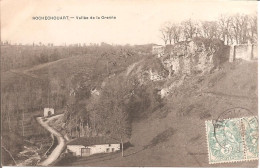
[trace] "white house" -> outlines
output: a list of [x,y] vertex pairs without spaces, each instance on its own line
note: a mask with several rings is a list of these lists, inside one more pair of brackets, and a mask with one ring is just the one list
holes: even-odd
[[120,150],[120,142],[114,139],[106,137],[80,137],[68,143],[67,146],[66,152],[69,153],[71,153],[75,156],[80,156],[85,157],[83,156],[88,156],[99,153],[108,153],[118,151]]
[[52,108],[44,108],[44,117],[48,117],[52,115],[54,115],[54,109]]

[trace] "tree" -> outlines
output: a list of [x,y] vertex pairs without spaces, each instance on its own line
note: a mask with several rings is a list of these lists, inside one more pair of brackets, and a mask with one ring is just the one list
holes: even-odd
[[233,32],[233,36],[237,44],[239,44],[246,43],[248,39],[247,34],[248,36],[248,16],[246,15],[237,14],[231,17],[231,23]]
[[167,22],[163,24],[160,30],[161,34],[161,38],[164,40],[165,44],[166,45],[169,40],[169,44],[170,44],[179,42],[181,33],[181,29],[179,25],[171,22]]
[[122,148],[122,157],[123,155],[123,144],[124,140],[130,136],[131,131],[129,114],[127,113],[126,106],[126,98],[127,100],[130,94],[131,86],[132,85],[126,84],[128,83],[123,80],[124,79],[119,78],[112,80],[111,80],[103,91],[100,100],[102,100],[99,105],[97,111],[96,122],[98,123],[99,127],[99,128],[105,135],[110,136],[116,139],[121,142]]
[[163,26],[160,30],[161,36],[162,41],[163,40],[165,45],[166,45],[169,39],[168,40],[168,36],[167,29],[164,27]]
[[224,41],[226,41],[227,44],[231,44],[233,42],[231,26],[231,17],[230,17],[226,15],[221,15],[218,21],[218,25],[220,34],[220,39]]
[[174,32],[173,34],[173,27],[174,25],[170,22],[166,22],[164,27],[166,31],[167,37],[168,40],[170,45],[172,44],[173,36]]
[[257,14],[253,14],[255,15],[249,16],[249,18],[248,22],[249,20],[248,27],[249,25],[248,30],[248,37],[251,42],[252,43],[256,43],[257,41],[257,33],[258,35],[257,28]]
[[214,38],[218,38],[219,36],[218,29],[218,25],[216,21],[204,21],[202,22],[201,23],[201,33],[203,37],[211,39]]
[[173,39],[174,43],[175,43],[179,42],[181,35],[181,27],[179,25],[175,24],[172,25]]
[[183,32],[183,36],[186,41],[193,38],[194,37],[198,36],[199,32],[199,28],[197,23],[194,21],[190,19],[183,21],[181,24]]

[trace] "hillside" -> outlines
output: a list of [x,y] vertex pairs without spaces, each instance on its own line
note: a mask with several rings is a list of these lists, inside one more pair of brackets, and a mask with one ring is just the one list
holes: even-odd
[[[121,157],[119,153],[108,155],[99,155],[88,158],[81,158],[77,160],[70,160],[64,164],[68,166],[159,166],[241,166],[257,166],[257,161],[230,163],[211,165],[208,164],[208,156],[205,127],[205,121],[218,118],[221,113],[227,109],[235,107],[243,107],[250,110],[253,114],[234,114],[231,118],[246,116],[257,115],[257,62],[247,62],[239,61],[235,63],[225,63],[219,70],[204,76],[200,75],[192,77],[187,77],[182,85],[172,90],[170,94],[164,99],[165,105],[141,120],[132,123],[132,135],[130,139],[131,146],[125,150],[125,157]],[[64,165],[60,163],[56,165]]]
[[[208,162],[205,121],[218,118],[224,110],[235,107],[242,107],[250,110],[251,114],[234,114],[231,118],[257,114],[257,62],[249,62],[238,60],[233,63],[224,62],[228,59],[221,51],[224,47],[221,41],[209,46],[198,40],[196,43],[190,42],[184,45],[189,45],[188,52],[181,44],[177,46],[178,52],[174,52],[162,58],[158,58],[152,55],[140,53],[133,50],[108,47],[105,51],[97,50],[97,54],[86,54],[73,56],[29,67],[25,67],[4,72],[2,80],[3,96],[2,100],[4,129],[6,133],[11,132],[22,136],[21,119],[25,113],[25,134],[16,146],[15,153],[23,149],[23,141],[27,140],[36,141],[35,137],[49,138],[48,134],[35,122],[34,117],[42,114],[42,109],[47,106],[55,108],[55,113],[64,113],[64,118],[51,124],[61,133],[70,138],[84,136],[106,135],[112,132],[117,136],[117,132],[112,129],[119,127],[115,124],[118,120],[126,119],[122,127],[127,129],[125,142],[129,141],[125,146],[125,157],[121,158],[120,153],[99,155],[86,158],[63,158],[55,164],[59,166],[172,166],[210,166]],[[256,161],[248,162],[221,164],[221,166],[256,166]],[[4,140],[6,144],[10,138],[6,136]],[[12,149],[12,143],[7,146]]]
[[[56,59],[34,65],[29,64],[25,60],[25,65],[15,69],[11,69],[7,71],[1,71],[1,81],[2,97],[1,101],[2,123],[2,130],[6,136],[2,138],[6,148],[14,155],[15,159],[18,159],[18,153],[24,150],[24,143],[28,140],[36,144],[39,149],[42,144],[38,143],[42,139],[50,139],[49,133],[45,130],[36,122],[35,117],[43,115],[43,108],[48,107],[53,107],[56,114],[63,113],[67,106],[75,103],[75,98],[74,96],[77,92],[77,100],[81,99],[83,101],[88,98],[91,90],[96,87],[99,87],[105,78],[125,70],[128,64],[138,60],[140,56],[127,47],[118,47],[106,46],[104,47],[91,47],[79,48],[87,52],[93,52],[96,54],[76,54],[72,52],[68,58],[66,54],[63,58],[61,53],[61,58],[57,60]],[[27,50],[38,49],[47,55],[51,53],[53,48],[41,47],[25,47],[19,46],[14,52],[19,53],[20,50],[23,54],[23,49]],[[6,152],[5,154],[7,159],[2,162],[6,165],[14,164],[12,160]],[[21,141],[8,141],[8,139],[12,139],[11,134],[15,134],[20,137]],[[10,53],[3,50],[2,54],[10,60],[15,58],[8,57]],[[65,47],[67,51],[76,48],[78,53],[78,47]],[[9,52],[15,46],[11,46],[7,48]],[[80,103],[80,107],[85,106]],[[46,143],[43,145],[51,145]]]

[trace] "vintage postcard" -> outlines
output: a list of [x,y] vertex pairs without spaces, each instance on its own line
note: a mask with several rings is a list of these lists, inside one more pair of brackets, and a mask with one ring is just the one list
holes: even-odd
[[259,155],[258,88],[258,1],[200,0],[90,0],[86,1],[78,0],[1,0],[1,131],[1,166],[93,167],[257,167]]

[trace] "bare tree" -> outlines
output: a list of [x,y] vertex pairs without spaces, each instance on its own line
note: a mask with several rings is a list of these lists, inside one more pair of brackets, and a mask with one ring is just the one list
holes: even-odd
[[[172,41],[173,39],[173,43],[175,43],[179,42],[181,35],[181,28],[178,24],[174,23],[172,23],[170,28],[171,32],[170,30],[171,35],[170,33],[169,38],[171,37],[171,41]],[[170,45],[171,43],[170,41]]]
[[231,17],[230,17],[226,15],[221,15],[218,21],[218,25],[220,34],[220,39],[227,42],[227,44],[229,44],[233,42],[232,34],[231,29],[231,21],[232,23]]
[[173,36],[173,27],[174,25],[170,22],[166,22],[164,25],[164,27],[166,31],[169,43],[170,44],[172,44]]
[[169,44],[170,44],[174,43],[179,42],[181,33],[181,29],[180,26],[174,23],[170,22],[167,22],[163,24],[161,30],[160,30],[162,35],[162,39],[163,39],[166,45],[169,40]]
[[190,19],[183,21],[181,24],[183,32],[183,36],[184,40],[188,40],[193,38],[194,37],[198,36],[200,32],[198,25],[196,22]]
[[257,33],[258,35],[257,28],[257,14],[253,14],[255,15],[249,16],[248,25],[248,37],[252,44],[253,43],[257,42]]
[[246,43],[248,38],[247,39],[248,29],[247,31],[248,27],[248,17],[247,15],[243,15],[237,14],[231,17],[231,23],[233,32],[233,36],[237,44]]
[[218,30],[218,26],[217,22],[213,21],[205,21],[201,22],[201,35],[206,38],[212,39],[213,38],[218,38],[219,36]]
[[163,26],[160,30],[161,34],[161,38],[164,42],[165,46],[167,44],[168,40],[168,36],[167,29],[164,27]]

